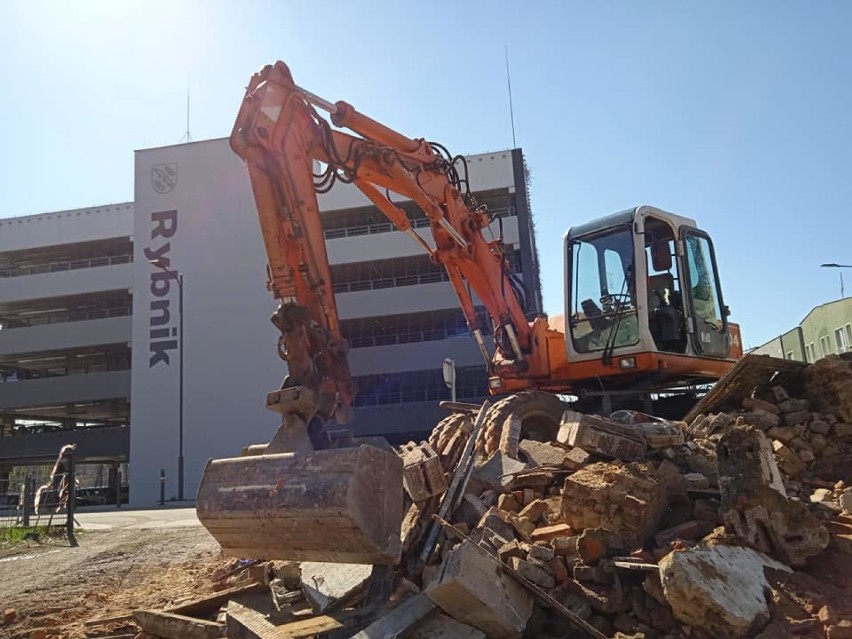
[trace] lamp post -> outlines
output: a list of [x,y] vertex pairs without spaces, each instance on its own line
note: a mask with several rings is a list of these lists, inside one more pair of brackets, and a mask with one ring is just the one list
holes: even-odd
[[451,401],[456,402],[456,371],[454,359],[448,358],[444,358],[442,369],[443,371],[443,377],[445,384],[451,391]]
[[852,265],[845,265],[834,263],[825,263],[820,265],[821,267],[830,268],[837,268],[840,277],[841,291],[841,299],[845,298],[844,283],[841,269],[848,268],[852,268]]
[[159,260],[149,260],[151,264],[166,273],[177,282],[179,293],[179,415],[178,485],[178,500],[182,501],[184,497],[184,456],[183,451],[184,429],[184,341],[183,276],[181,272],[169,269]]

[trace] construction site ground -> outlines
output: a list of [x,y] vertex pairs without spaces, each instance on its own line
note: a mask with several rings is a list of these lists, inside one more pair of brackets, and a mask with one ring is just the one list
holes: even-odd
[[15,609],[15,623],[0,629],[0,638],[29,637],[32,627],[55,629],[55,634],[70,639],[85,637],[114,636],[132,632],[127,621],[119,620],[94,626],[83,622],[104,618],[125,616],[142,607],[162,608],[176,602],[213,592],[212,575],[222,562],[218,544],[195,519],[194,508],[135,511],[128,510],[81,513],[77,517],[83,531],[78,531],[79,547],[71,548],[64,537],[52,538],[39,543],[31,542],[0,550],[0,610]]

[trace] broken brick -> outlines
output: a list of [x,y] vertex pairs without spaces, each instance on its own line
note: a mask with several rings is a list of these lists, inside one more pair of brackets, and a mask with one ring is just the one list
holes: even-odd
[[555,525],[536,528],[531,535],[532,542],[541,541],[551,541],[560,537],[569,537],[573,535],[573,529],[568,524],[555,524]]
[[640,546],[655,533],[659,521],[668,504],[667,488],[650,464],[637,462],[620,465],[599,462],[586,467],[565,478],[562,500],[562,519],[575,530],[600,527],[605,528],[622,537],[625,543],[631,546]]
[[520,576],[545,589],[549,589],[555,587],[555,577],[543,568],[533,563],[517,557],[513,557],[510,561],[510,565]]
[[528,520],[534,524],[538,522],[548,509],[547,503],[541,499],[534,499],[520,511],[519,516],[520,517]]

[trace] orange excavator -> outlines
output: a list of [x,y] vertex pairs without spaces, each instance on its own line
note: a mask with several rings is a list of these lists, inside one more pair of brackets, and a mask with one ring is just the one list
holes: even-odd
[[[280,61],[252,76],[230,138],[231,148],[246,162],[268,257],[268,288],[281,303],[271,319],[280,332],[278,354],[287,362],[288,374],[279,390],[267,394],[267,407],[282,414],[282,424],[269,444],[248,446],[240,457],[209,461],[197,497],[198,517],[229,555],[249,557],[393,564],[399,559],[402,512],[402,465],[394,450],[381,441],[331,437],[331,425],[347,423],[356,391],[347,360],[349,346],[340,328],[317,198],[337,181],[354,184],[401,232],[408,234],[434,262],[444,267],[489,372],[489,393],[512,394],[494,405],[496,428],[516,406],[533,430],[544,422],[544,438],[561,416],[562,404],[556,394],[630,393],[638,388],[658,392],[718,380],[742,355],[738,327],[727,320],[712,241],[692,220],[643,205],[569,229],[564,238],[565,315],[560,321],[538,316],[528,320],[523,282],[512,272],[499,239],[488,240],[483,232],[493,220],[471,193],[463,157],[452,157],[441,145],[405,136],[364,115],[345,102],[329,102],[297,86],[288,67]],[[407,214],[391,201],[390,191],[414,202],[429,218],[431,242],[416,233]],[[483,326],[475,308],[478,302],[486,307],[491,326]]]

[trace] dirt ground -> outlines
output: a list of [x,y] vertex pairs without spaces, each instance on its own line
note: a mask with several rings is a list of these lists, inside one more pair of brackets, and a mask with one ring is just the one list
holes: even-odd
[[65,540],[51,540],[44,544],[32,544],[0,552],[0,612],[13,607],[17,613],[15,621],[7,625],[0,625],[0,639],[28,639],[33,629],[47,628],[48,636],[65,639],[118,636],[132,633],[136,627],[124,621],[94,625],[82,623],[93,619],[127,615],[140,608],[159,608],[214,592],[214,571],[225,563],[214,539],[200,526],[157,529],[115,529],[84,532],[78,537],[79,547],[71,549]]

